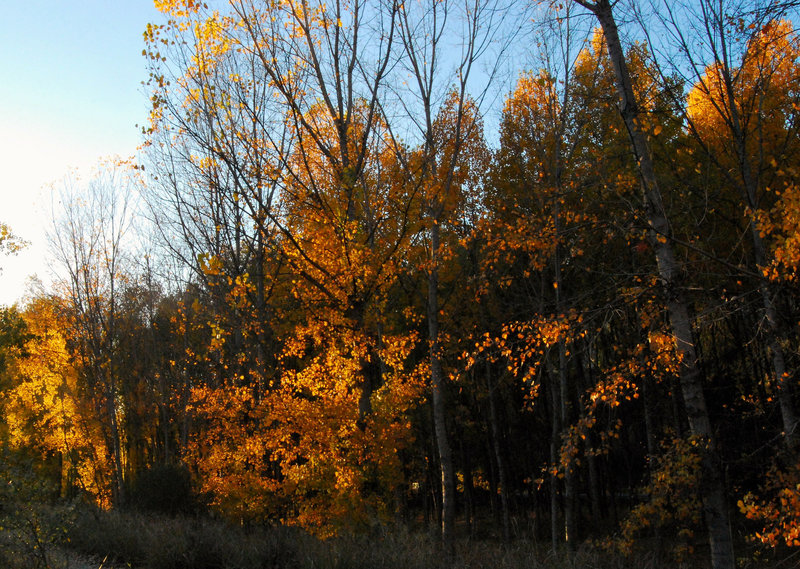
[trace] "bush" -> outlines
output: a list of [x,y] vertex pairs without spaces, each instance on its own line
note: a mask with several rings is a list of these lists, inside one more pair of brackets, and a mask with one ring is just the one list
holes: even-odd
[[51,506],[59,491],[51,479],[26,454],[3,449],[0,453],[0,567],[7,569],[52,569],[60,564],[59,546],[64,541],[66,516]]

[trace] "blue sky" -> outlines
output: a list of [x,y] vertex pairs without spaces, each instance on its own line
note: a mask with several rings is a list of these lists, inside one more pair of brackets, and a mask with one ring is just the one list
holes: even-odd
[[7,0],[3,5],[3,16],[0,20],[0,219],[32,245],[15,257],[0,257],[0,304],[10,304],[23,296],[28,275],[36,273],[47,282],[49,270],[45,259],[47,250],[44,234],[49,221],[52,187],[73,168],[88,169],[103,156],[134,154],[140,142],[139,130],[134,126],[145,124],[147,117],[147,97],[141,83],[147,77],[142,38],[146,23],[162,21],[151,0]]

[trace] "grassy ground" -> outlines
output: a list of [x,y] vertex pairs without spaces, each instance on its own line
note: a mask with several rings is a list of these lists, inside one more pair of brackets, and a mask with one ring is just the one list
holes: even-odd
[[[444,557],[434,532],[411,531],[401,528],[375,530],[372,534],[319,540],[296,528],[250,528],[232,525],[206,517],[169,517],[126,512],[104,512],[82,508],[63,508],[40,513],[27,512],[28,521],[13,527],[5,525],[0,533],[0,567],[11,569],[311,569],[490,569],[662,569],[677,567],[702,569],[708,566],[706,552],[699,551],[680,565],[653,544],[646,544],[630,557],[610,555],[587,544],[572,553],[550,551],[548,546],[520,538],[507,545],[494,540],[459,540],[453,558]],[[742,569],[795,567],[800,557],[789,552],[766,555],[750,546],[742,546],[738,567]]]
[[350,536],[320,541],[295,528],[241,528],[206,519],[168,518],[112,513],[95,518],[88,516],[78,520],[70,534],[72,546],[78,550],[97,555],[111,552],[116,560],[151,569],[429,569],[456,567],[480,569],[566,569],[634,566],[655,569],[660,567],[653,558],[641,558],[633,565],[627,565],[625,560],[613,560],[587,548],[570,555],[553,555],[530,542],[518,541],[508,547],[493,541],[459,542],[452,559],[445,558],[436,539],[424,533],[410,533],[402,529],[375,532],[371,535]]

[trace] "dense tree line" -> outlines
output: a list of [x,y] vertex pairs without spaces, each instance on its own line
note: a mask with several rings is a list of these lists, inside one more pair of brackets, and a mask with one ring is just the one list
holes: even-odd
[[[236,521],[297,524],[322,535],[423,520],[440,525],[444,549],[452,548],[457,519],[475,536],[497,527],[503,540],[526,537],[569,548],[592,538],[627,553],[642,540],[663,542],[679,558],[708,542],[713,567],[733,567],[735,545],[748,535],[770,546],[800,545],[800,509],[797,416],[798,338],[800,44],[789,2],[567,2],[533,7],[487,1],[346,2],[231,0],[218,6],[175,0],[156,3],[169,19],[144,33],[153,106],[141,163],[108,165],[84,188],[66,188],[52,238],[63,279],[56,288],[2,313],[3,444],[41,456],[64,496],[80,494],[105,506],[156,504],[157,489],[192,481],[185,502],[160,501],[178,509],[200,504]],[[497,132],[487,132],[483,116],[530,32],[538,39],[502,106]]]

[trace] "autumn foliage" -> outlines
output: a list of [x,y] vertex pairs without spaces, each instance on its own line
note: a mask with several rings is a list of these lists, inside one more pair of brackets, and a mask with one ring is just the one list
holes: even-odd
[[[245,525],[292,525],[326,538],[372,531],[395,524],[440,524],[447,553],[455,533],[549,540],[555,550],[588,542],[628,556],[654,543],[680,564],[694,558],[712,533],[715,511],[731,515],[735,546],[747,537],[775,551],[800,545],[800,482],[795,435],[800,341],[798,334],[800,41],[788,12],[745,13],[713,23],[736,37],[725,57],[711,58],[675,43],[672,62],[686,55],[684,67],[666,63],[657,37],[623,46],[629,91],[602,28],[574,28],[579,7],[600,15],[609,2],[548,3],[536,60],[503,88],[488,70],[489,86],[507,94],[493,106],[476,68],[509,31],[506,5],[389,2],[239,1],[207,3],[177,0],[155,2],[165,19],[144,32],[152,107],[139,165],[109,163],[85,184],[76,180],[55,228],[60,279],[0,318],[1,444],[41,462],[63,498],[79,496],[104,508],[155,507],[139,495],[158,472],[187,473],[193,503],[183,513],[209,513]],[[0,224],[0,251],[16,252],[23,243]],[[460,59],[442,52],[456,36],[466,45]]]

